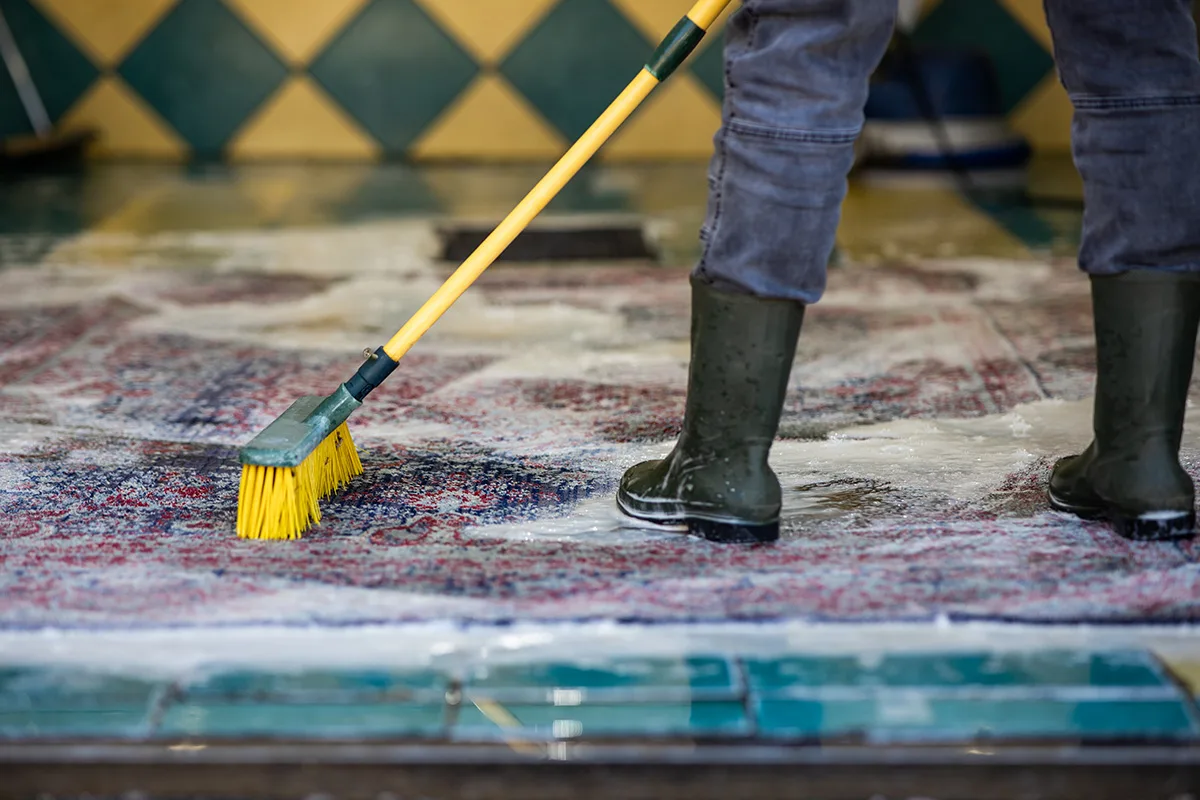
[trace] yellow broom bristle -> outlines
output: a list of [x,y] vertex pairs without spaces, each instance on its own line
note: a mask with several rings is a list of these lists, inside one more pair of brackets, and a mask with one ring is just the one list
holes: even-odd
[[353,478],[363,473],[363,468],[347,425],[343,423],[319,444],[307,458],[294,468],[244,465],[240,482],[237,522],[237,533],[240,538],[261,539],[297,539],[311,525],[320,521],[319,501],[343,487]]

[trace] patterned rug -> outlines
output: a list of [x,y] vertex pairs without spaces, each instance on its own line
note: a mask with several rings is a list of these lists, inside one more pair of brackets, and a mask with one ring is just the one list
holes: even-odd
[[[1088,441],[1092,349],[1087,284],[1070,263],[948,261],[840,266],[831,275],[829,296],[807,318],[774,462],[787,494],[784,541],[770,547],[721,547],[675,535],[622,529],[612,515],[612,489],[626,465],[667,452],[681,417],[687,366],[688,289],[684,271],[650,266],[497,266],[447,315],[351,422],[367,473],[325,508],[324,522],[297,542],[246,542],[232,534],[238,478],[237,448],[302,394],[326,394],[355,369],[361,349],[381,343],[430,293],[449,270],[431,260],[430,230],[414,222],[322,231],[132,237],[89,235],[57,245],[37,265],[0,271],[0,628],[106,628],[254,624],[344,624],[447,620],[486,622],[601,619],[652,621],[1001,619],[1049,622],[1162,622],[1200,619],[1197,544],[1128,544],[1105,529],[1048,512],[1041,494],[1050,463]],[[1189,470],[1200,466],[1200,441],[1190,432],[1185,448]]]

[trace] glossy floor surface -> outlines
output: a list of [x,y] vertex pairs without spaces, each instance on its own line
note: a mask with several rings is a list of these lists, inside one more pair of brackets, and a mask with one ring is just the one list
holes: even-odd
[[[437,259],[440,224],[497,219],[537,180],[538,168],[275,167],[170,169],[127,165],[11,184],[0,197],[0,334],[5,342],[0,397],[0,560],[0,735],[124,738],[293,734],[304,736],[574,739],[594,735],[965,741],[981,736],[1192,740],[1198,734],[1189,681],[1200,650],[1188,627],[1200,614],[1195,544],[1135,545],[1045,509],[1042,488],[1051,459],[1087,442],[1092,357],[1086,282],[1075,269],[1078,181],[1067,161],[1038,162],[1028,184],[1036,204],[1006,194],[968,199],[952,185],[861,176],[848,196],[827,297],[807,322],[774,462],[787,487],[785,538],[776,548],[724,548],[623,528],[611,514],[611,491],[624,466],[668,448],[681,415],[687,356],[687,272],[704,206],[704,165],[613,167],[585,172],[551,208],[554,223],[642,225],[656,258],[617,262],[498,264],[433,331],[352,424],[368,473],[327,506],[325,520],[298,542],[243,542],[232,535],[239,445],[302,394],[327,392],[422,302],[454,265]],[[1195,469],[1200,439],[1189,431],[1184,458]]]

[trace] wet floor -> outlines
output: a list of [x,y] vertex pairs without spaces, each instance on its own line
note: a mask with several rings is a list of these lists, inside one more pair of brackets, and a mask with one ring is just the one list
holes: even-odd
[[[624,527],[613,514],[611,492],[624,467],[667,450],[678,426],[687,376],[687,280],[706,194],[703,164],[613,166],[586,171],[553,205],[550,217],[641,225],[656,257],[614,262],[497,265],[459,302],[351,423],[367,471],[300,542],[244,542],[231,535],[239,446],[301,394],[326,392],[427,298],[452,266],[437,258],[441,223],[495,221],[540,177],[539,167],[286,166],[183,168],[118,165],[15,183],[0,203],[0,432],[0,531],[0,655],[7,664],[94,666],[171,681],[220,661],[225,667],[460,668],[615,656],[675,661],[703,650],[733,660],[854,657],[871,672],[889,653],[1042,649],[1104,653],[1097,668],[1071,673],[1067,694],[1048,696],[1043,673],[1028,678],[1028,732],[1051,736],[1103,730],[1126,706],[1083,712],[1110,665],[1136,661],[1153,679],[1154,697],[1127,683],[1103,684],[1109,701],[1161,703],[1138,722],[1177,733],[1195,730],[1188,679],[1200,673],[1200,642],[1188,627],[1200,607],[1195,545],[1134,545],[1044,508],[1047,465],[1088,439],[1091,343],[1086,283],[1071,264],[1080,222],[1078,178],[1062,158],[1037,161],[1023,190],[965,196],[953,183],[860,177],[850,187],[827,296],[807,320],[773,463],[785,486],[785,537],[776,549],[729,549]],[[905,699],[902,714],[841,674],[821,691],[866,693],[808,718],[891,734],[972,737],[990,711]],[[658,715],[600,711],[586,725],[631,725],[640,736],[655,719],[765,731],[770,713],[752,719],[728,705],[750,696],[733,690],[702,716],[687,701]],[[432,729],[441,725],[441,699],[412,712]],[[564,721],[524,707],[530,732]],[[1184,445],[1189,469],[1200,463],[1194,424]],[[131,736],[145,734],[142,704],[129,711]],[[177,726],[204,722],[181,704]],[[231,729],[255,719],[232,714]]]

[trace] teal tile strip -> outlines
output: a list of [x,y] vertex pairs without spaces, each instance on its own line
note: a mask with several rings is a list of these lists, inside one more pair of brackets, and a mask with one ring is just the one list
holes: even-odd
[[335,739],[400,738],[412,737],[440,738],[445,735],[445,710],[442,704],[422,705],[382,702],[356,704],[347,702],[332,704],[262,702],[235,704],[185,702],[167,709],[156,735],[165,738],[242,738],[247,737]]
[[868,658],[807,655],[741,661],[701,654],[678,658],[618,658],[579,663],[565,659],[521,664],[468,663],[462,669],[253,671],[213,667],[174,684],[58,669],[0,668],[0,739],[84,738],[177,740],[194,738],[535,740],[539,741],[623,737],[738,738],[962,743],[998,739],[1077,741],[1200,740],[1194,703],[1149,652],[1130,651],[1098,653],[1044,652],[1021,654],[961,653],[891,654]]
[[730,660],[720,657],[693,657],[680,659],[615,659],[589,665],[565,663],[496,666],[480,665],[468,672],[464,685],[468,697],[477,694],[502,702],[553,703],[568,701],[573,703],[608,702],[636,703],[667,700],[686,701],[706,699],[737,700],[744,694],[740,672]]
[[850,657],[796,657],[745,661],[747,678],[752,692],[772,694],[808,687],[1082,687],[1170,687],[1170,681],[1150,654],[1140,651],[1080,655],[1069,652],[1040,652],[1025,654],[998,654],[986,653],[889,655],[873,660]]
[[166,692],[166,684],[96,674],[77,670],[29,668],[0,669],[0,739],[27,739],[73,737],[135,738],[147,736],[151,729],[153,711]]
[[537,740],[562,740],[582,738],[629,737],[743,737],[752,734],[753,727],[743,703],[739,701],[728,702],[603,704],[568,707],[540,704],[505,705],[503,710],[520,724],[514,729],[496,722],[479,707],[473,704],[464,707],[454,727],[453,737],[458,740],[491,740],[509,738]]
[[405,671],[371,670],[322,670],[287,673],[252,671],[217,672],[183,686],[181,691],[189,701],[204,702],[252,703],[264,700],[287,700],[314,703],[373,701],[377,702],[418,701],[435,704],[441,701],[449,685],[449,679],[445,674],[431,670]]
[[807,739],[856,738],[872,742],[901,741],[950,743],[1000,738],[1028,738],[1052,740],[1111,739],[1161,740],[1194,738],[1196,730],[1184,700],[1119,701],[1111,700],[1077,702],[1051,699],[933,699],[918,691],[885,693],[842,700],[813,700],[758,698],[753,703],[759,734],[765,738]]

